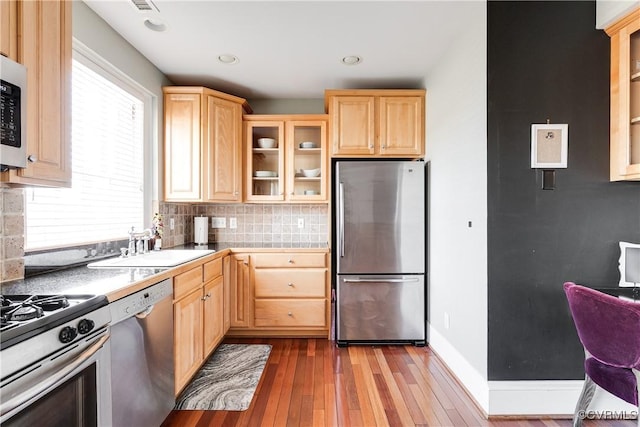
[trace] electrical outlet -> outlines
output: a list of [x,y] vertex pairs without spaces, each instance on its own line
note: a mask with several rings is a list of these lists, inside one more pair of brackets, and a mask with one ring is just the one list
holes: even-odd
[[170,230],[174,230],[175,228],[175,220],[174,218],[170,218],[169,222],[169,226]]
[[297,224],[299,229],[303,229],[304,227],[304,218],[298,218],[297,220]]
[[234,229],[238,228],[237,227],[237,218],[233,217],[229,218],[229,228]]
[[226,218],[224,217],[212,217],[211,220],[211,227],[214,228],[226,228]]

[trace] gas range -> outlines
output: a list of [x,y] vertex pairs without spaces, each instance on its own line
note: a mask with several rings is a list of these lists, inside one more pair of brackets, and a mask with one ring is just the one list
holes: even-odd
[[65,344],[73,340],[77,335],[86,334],[96,327],[95,322],[89,318],[84,320],[79,319],[97,309],[109,305],[105,296],[85,295],[0,295],[0,350],[7,348],[78,318],[79,320],[77,326],[59,330],[59,336],[61,344]]
[[[94,378],[107,372],[111,316],[107,298],[103,296],[87,295],[9,295],[0,295],[0,396],[0,424],[15,421],[20,425],[19,419],[30,414],[41,414],[37,410],[33,411],[29,408],[39,408],[37,401],[51,400],[53,405],[62,405],[56,397],[61,393],[51,391],[55,389],[68,393],[75,387],[88,393],[94,401],[110,394],[108,383],[100,379],[83,379],[80,378]],[[82,404],[77,415],[87,409],[90,418],[95,418],[96,402]],[[70,390],[65,384],[76,384]],[[100,417],[107,413],[100,410]],[[78,395],[76,402],[83,401]]]

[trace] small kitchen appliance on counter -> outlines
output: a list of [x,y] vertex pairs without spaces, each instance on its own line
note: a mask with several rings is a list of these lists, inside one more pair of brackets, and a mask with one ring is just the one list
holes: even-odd
[[337,271],[336,281],[336,341],[339,346],[355,343],[389,343],[408,342],[418,345],[426,345],[425,240],[426,221],[425,212],[425,163],[420,161],[382,161],[337,161],[335,167],[335,192],[336,196],[335,229],[336,250],[333,255]]

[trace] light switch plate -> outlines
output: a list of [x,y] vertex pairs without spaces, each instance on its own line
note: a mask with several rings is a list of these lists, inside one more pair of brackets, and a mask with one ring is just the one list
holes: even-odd
[[211,227],[214,228],[226,228],[226,218],[224,217],[212,217],[211,220]]
[[232,229],[236,229],[237,227],[237,218],[233,217],[229,218],[229,227]]

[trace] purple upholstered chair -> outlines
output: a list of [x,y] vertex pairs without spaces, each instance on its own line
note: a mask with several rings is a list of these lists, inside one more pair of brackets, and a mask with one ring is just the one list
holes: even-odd
[[[580,411],[586,411],[595,391],[596,385],[631,404],[638,406],[638,388],[640,381],[640,303],[624,300],[568,281],[564,286],[570,309],[579,338],[585,350],[585,382],[576,409],[573,420],[573,427],[582,425],[582,418],[579,417]],[[637,423],[640,427],[640,416]]]

